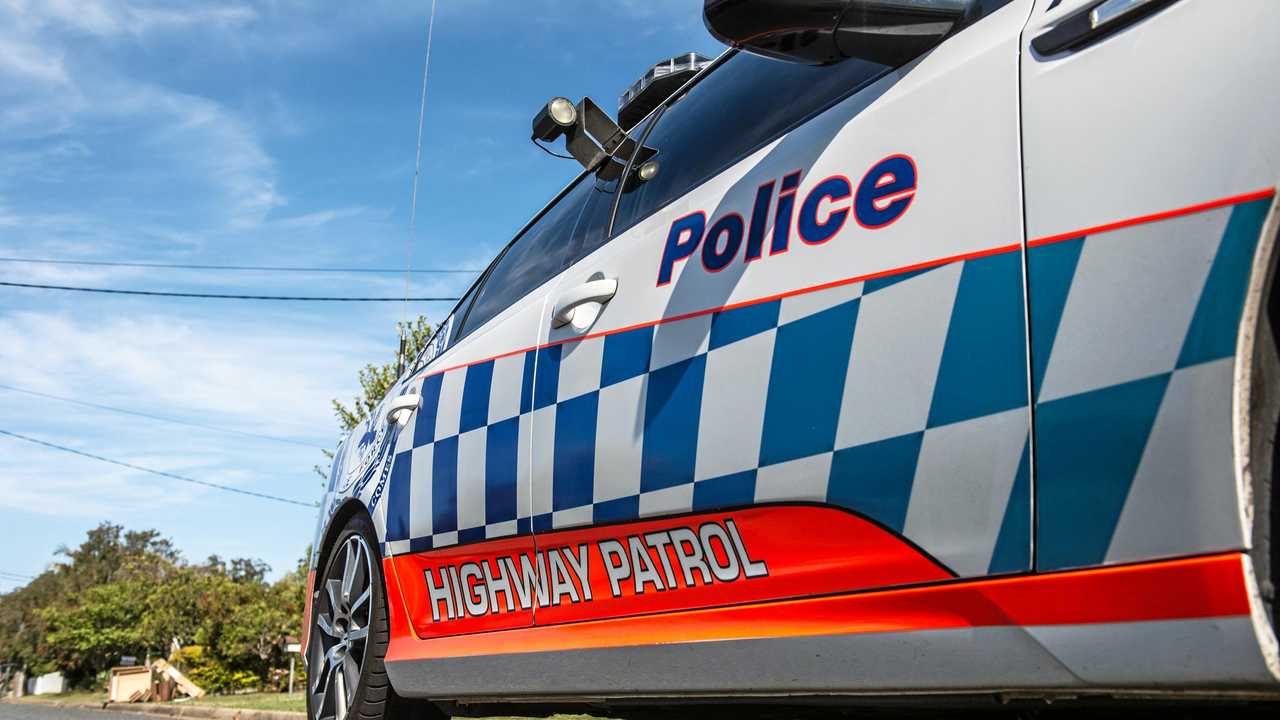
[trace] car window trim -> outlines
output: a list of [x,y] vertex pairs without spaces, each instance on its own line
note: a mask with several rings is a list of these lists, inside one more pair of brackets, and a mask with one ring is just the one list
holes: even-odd
[[[540,220],[582,181],[591,173],[585,170],[577,175],[529,220],[520,229],[502,249],[478,281],[481,285],[476,288],[475,296],[465,312],[459,323],[459,341],[465,338],[468,333],[467,322],[483,288],[494,270],[514,245]],[[515,299],[512,304],[524,297]]]
[[666,108],[665,100],[640,122],[643,123],[653,118],[638,139],[635,150],[628,159],[612,202],[609,216],[605,229],[605,235],[606,239],[602,247],[614,238],[613,229],[616,216],[622,198],[625,193],[624,189],[633,169],[635,159],[648,136],[656,126]]
[[[446,315],[446,319],[462,309],[463,315],[457,318],[459,341],[465,337],[467,329],[467,321],[478,297],[489,277],[510,249],[535,224],[552,209],[580,182],[591,172],[584,170],[573,178],[520,228],[467,290],[460,297],[458,304]],[[685,94],[689,89],[739,51],[734,48],[726,48],[707,66],[695,74],[636,124],[638,126],[653,118],[636,147],[640,147],[656,125],[659,117],[669,104]],[[611,206],[606,231],[607,242],[613,238],[613,227],[622,193],[618,192]],[[634,152],[628,159],[622,178],[632,169],[635,156]],[[475,289],[467,308],[461,308],[462,301]]]
[[669,95],[634,126],[639,126],[652,119],[638,140],[636,146],[636,151],[629,157],[619,184],[619,191],[614,199],[610,213],[606,230],[606,244],[614,238],[614,224],[623,194],[622,189],[633,167],[635,158],[647,138],[660,121],[662,116],[669,105],[684,95],[695,85],[721,65],[728,59],[739,52],[736,48],[729,47],[723,51],[707,65]]

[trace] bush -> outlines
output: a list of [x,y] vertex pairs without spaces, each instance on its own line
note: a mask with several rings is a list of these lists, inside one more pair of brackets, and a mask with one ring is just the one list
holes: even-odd
[[181,649],[172,656],[171,662],[193,682],[208,693],[222,694],[255,689],[261,686],[261,678],[255,673],[249,671],[230,669],[210,655],[203,646],[193,645]]
[[287,638],[300,636],[306,569],[305,561],[275,583],[266,582],[267,566],[256,560],[211,558],[200,564],[187,563],[169,542],[153,531],[124,532],[122,527],[103,523],[78,548],[59,551],[68,561],[56,564],[25,587],[0,596],[0,664],[24,665],[32,675],[59,669],[75,687],[89,686],[124,655],[161,657],[173,640],[186,647],[174,654],[174,664],[206,692],[223,693],[287,685]]

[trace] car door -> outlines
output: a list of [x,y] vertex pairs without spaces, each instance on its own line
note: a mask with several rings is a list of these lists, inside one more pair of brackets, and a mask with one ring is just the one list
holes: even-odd
[[[819,68],[737,53],[724,58],[660,114],[643,143],[655,149],[656,175],[623,186],[608,242],[574,262],[543,309],[549,340],[538,356],[533,465],[534,523],[540,551],[584,566],[582,588],[563,572],[564,599],[538,611],[538,625],[1027,570],[1031,552],[1027,388],[1017,90],[1017,45],[1031,0],[982,3],[990,14],[907,67],[893,69],[854,59]],[[555,309],[583,301],[567,323]]]
[[1273,202],[1280,148],[1275,133],[1258,131],[1279,108],[1275,94],[1258,90],[1280,86],[1280,52],[1266,34],[1280,25],[1280,6],[1265,0],[1101,4],[1095,0],[1038,0],[1025,34],[1022,76],[1032,362],[1036,407],[1038,568],[1050,570],[1246,548],[1244,469],[1236,466],[1233,428],[1238,327],[1262,227]]
[[411,625],[419,638],[531,626],[539,594],[534,541],[531,529],[529,459],[535,431],[531,417],[536,347],[547,335],[542,329],[543,306],[556,278],[567,262],[568,238],[584,203],[583,185],[578,181],[560,194],[504,250],[446,322],[427,362],[399,392],[420,392],[422,399],[411,430],[399,436],[386,499],[387,555],[394,566]]

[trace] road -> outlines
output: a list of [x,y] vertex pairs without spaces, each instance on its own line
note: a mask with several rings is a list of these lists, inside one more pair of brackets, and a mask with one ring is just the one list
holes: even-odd
[[124,716],[116,712],[62,708],[31,703],[16,703],[6,702],[0,704],[0,720],[131,720],[139,715]]
[[[719,720],[729,717],[746,719],[757,717],[770,720],[810,720],[827,717],[838,720],[1056,720],[1060,718],[1074,720],[1173,720],[1194,719],[1215,720],[1229,716],[1232,720],[1280,717],[1275,706],[1188,706],[1157,708],[1128,707],[1113,709],[1094,707],[1064,707],[1059,704],[1047,708],[1043,706],[1033,709],[942,710],[926,711],[905,708],[844,713],[818,710],[809,713],[795,714],[778,710],[756,714],[706,714],[704,709],[684,713],[672,711],[669,717],[673,720],[712,718]],[[169,720],[164,716],[69,708],[35,703],[0,702],[0,720],[138,720],[146,718]],[[551,720],[596,720],[587,715],[558,715]],[[503,717],[486,720],[521,720]]]

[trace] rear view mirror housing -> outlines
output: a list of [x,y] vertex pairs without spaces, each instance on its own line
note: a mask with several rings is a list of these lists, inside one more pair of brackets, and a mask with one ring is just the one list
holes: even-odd
[[713,36],[726,44],[757,54],[787,61],[818,65],[827,64],[854,57],[894,67],[902,65],[934,47],[964,23],[975,3],[971,0],[704,0],[704,22]]

